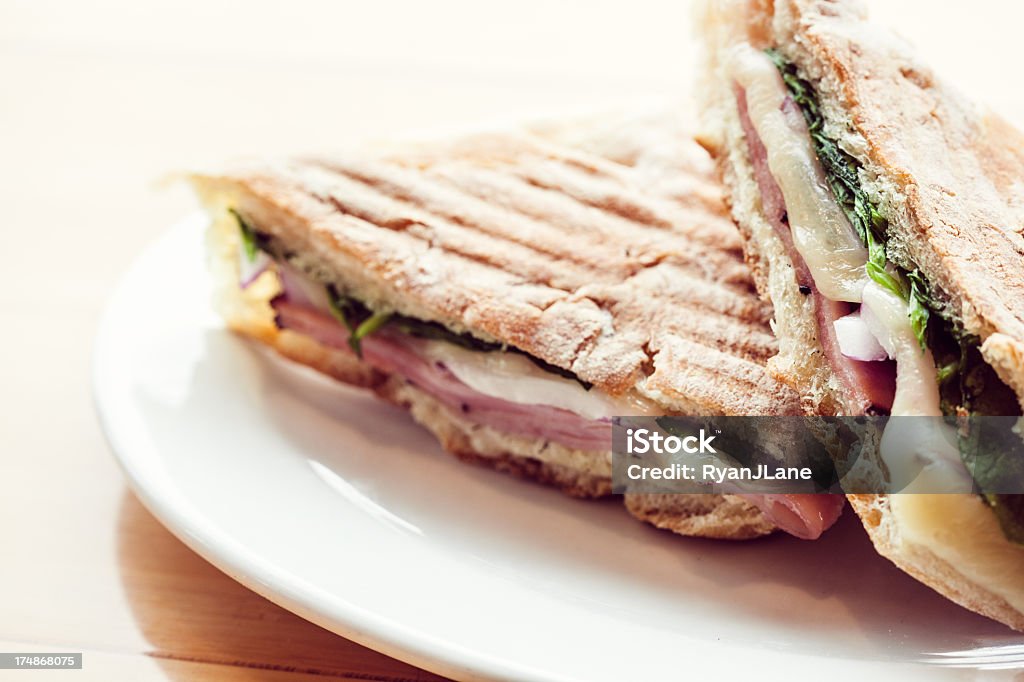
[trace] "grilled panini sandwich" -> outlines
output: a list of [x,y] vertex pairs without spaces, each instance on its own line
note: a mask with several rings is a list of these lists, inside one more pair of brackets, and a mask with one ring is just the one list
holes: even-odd
[[[778,350],[768,325],[768,307],[756,297],[707,155],[668,115],[637,120],[593,120],[331,156],[246,165],[227,173],[195,176],[194,184],[213,220],[209,240],[221,286],[217,305],[232,329],[269,345],[283,355],[404,407],[454,455],[557,486],[574,496],[595,497],[610,494],[612,416],[642,414],[796,414],[795,394],[765,371],[765,361]],[[834,496],[636,495],[626,501],[632,514],[685,535],[748,539],[782,527],[801,537],[816,537],[838,517],[843,498]]]
[[[800,390],[803,407],[811,414],[919,416],[932,417],[1019,416],[1024,402],[1024,136],[1003,121],[974,107],[918,60],[903,41],[867,21],[861,4],[847,0],[731,0],[706,3],[701,30],[708,44],[706,144],[716,153],[759,290],[773,302],[780,353],[770,364],[776,374]],[[1024,508],[1018,495],[904,495],[857,495],[850,498],[879,551],[903,569],[960,604],[1024,630]],[[922,420],[890,420],[878,454],[890,471],[901,467],[900,454],[920,457],[931,470],[954,478],[964,471],[956,448],[922,443],[923,435],[903,432]],[[894,452],[887,445],[899,441],[934,451]]]

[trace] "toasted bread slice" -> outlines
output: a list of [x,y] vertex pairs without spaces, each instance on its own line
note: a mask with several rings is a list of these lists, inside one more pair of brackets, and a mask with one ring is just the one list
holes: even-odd
[[[883,28],[867,23],[863,5],[853,0],[822,2],[807,0],[722,0],[704,3],[702,33],[708,41],[704,144],[715,154],[760,292],[773,302],[781,354],[769,363],[776,376],[801,389],[802,406],[811,414],[849,414],[851,406],[831,368],[818,333],[812,299],[800,292],[796,262],[766,213],[769,200],[762,194],[727,64],[737,44],[775,51],[813,86],[824,122],[821,131],[859,164],[858,182],[887,221],[886,256],[906,271],[918,271],[931,286],[930,295],[963,334],[981,339],[981,355],[1024,407],[1024,184],[1024,136],[1003,121],[976,108],[920,62],[906,43]],[[981,500],[972,496],[907,496],[907,502],[890,495],[855,495],[850,498],[879,552],[910,574],[958,603],[1021,630],[1024,626],[1024,548],[1008,541]]]
[[920,271],[949,316],[982,341],[981,354],[1024,404],[1024,183],[1024,134],[992,114],[976,107],[920,62],[906,42],[879,26],[868,23],[863,5],[855,0],[822,3],[809,0],[783,0],[772,4],[749,0],[721,0],[704,3],[702,34],[708,40],[704,117],[706,124],[702,139],[720,162],[733,212],[747,243],[747,255],[761,291],[774,302],[781,352],[771,365],[788,382],[809,388],[803,395],[817,412],[840,412],[843,402],[817,338],[807,297],[799,294],[792,261],[765,217],[725,65],[730,47],[743,40],[758,49],[775,48],[814,83],[825,122],[824,131],[861,164],[860,182],[888,220],[888,259],[906,269]]
[[[193,182],[216,222],[210,232],[215,269],[223,283],[217,306],[233,329],[270,345],[282,354],[346,382],[371,388],[385,399],[404,406],[454,454],[549,483],[579,497],[610,494],[611,452],[594,453],[512,436],[471,422],[399,377],[374,370],[349,353],[328,348],[293,331],[277,329],[269,301],[277,292],[274,278],[263,278],[244,290],[237,285],[238,227],[226,209],[233,207],[287,246],[304,268],[374,307],[442,324],[452,330],[512,346],[576,376],[609,395],[651,401],[667,414],[796,414],[795,394],[765,371],[765,361],[777,351],[765,303],[759,300],[742,258],[739,238],[725,211],[709,157],[670,113],[641,119],[596,119],[569,126],[557,122],[451,140],[393,146],[327,157],[243,166],[227,174],[197,175]],[[766,534],[774,528],[753,506],[735,497],[708,496],[690,503],[652,505],[641,500],[629,506],[636,515],[683,534],[743,538]]]

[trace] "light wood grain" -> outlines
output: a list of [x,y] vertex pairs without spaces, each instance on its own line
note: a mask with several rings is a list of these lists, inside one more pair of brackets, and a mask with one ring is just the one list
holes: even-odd
[[[83,672],[30,673],[17,679],[136,680],[301,680],[334,676],[344,679],[427,680],[431,675],[341,639],[282,610],[223,576],[175,540],[130,495],[96,424],[89,388],[91,340],[104,300],[139,250],[194,207],[183,188],[158,184],[167,173],[246,155],[328,150],[356,138],[635,103],[648,97],[685,95],[693,64],[685,4],[646,0],[525,0],[512,4],[464,0],[264,3],[221,0],[54,2],[0,0],[0,242],[3,246],[0,358],[0,651],[84,651]],[[938,11],[931,2],[874,3],[881,16],[918,42],[939,69],[1017,120],[1024,120],[1021,94],[1006,85],[1006,71],[990,65],[1022,63],[1016,5],[995,0],[972,2],[970,12]]]

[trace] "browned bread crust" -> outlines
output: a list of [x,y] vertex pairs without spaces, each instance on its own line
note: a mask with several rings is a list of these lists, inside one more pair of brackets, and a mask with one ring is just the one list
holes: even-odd
[[364,153],[250,166],[228,174],[196,176],[195,184],[213,213],[231,205],[302,254],[307,265],[330,275],[339,286],[375,306],[442,323],[451,328],[509,344],[575,374],[612,395],[637,394],[664,405],[666,413],[759,414],[798,410],[794,395],[763,369],[777,347],[768,324],[768,306],[754,296],[736,232],[719,201],[706,153],[668,115],[644,127],[620,126],[620,137],[636,138],[632,149],[620,140],[608,153],[620,160],[598,154],[599,140],[587,138],[590,148],[559,143],[554,132],[485,134],[453,142],[422,146],[402,156]]

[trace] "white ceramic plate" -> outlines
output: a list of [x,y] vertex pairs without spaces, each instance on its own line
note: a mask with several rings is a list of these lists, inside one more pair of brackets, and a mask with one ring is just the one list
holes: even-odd
[[957,607],[900,573],[874,553],[856,521],[848,516],[820,542],[805,542],[782,536],[746,543],[687,540],[632,521],[617,502],[585,502],[448,457],[406,414],[278,359],[226,332],[211,310],[202,249],[203,220],[196,218],[177,227],[141,256],[114,294],[99,331],[95,361],[95,393],[105,431],[132,485],[147,507],[184,542],[233,578],[284,607],[337,633],[407,661],[450,676],[547,680],[651,680],[705,675],[852,678],[867,674],[905,678],[967,671],[956,666],[1003,667],[1020,664],[1022,637]]

